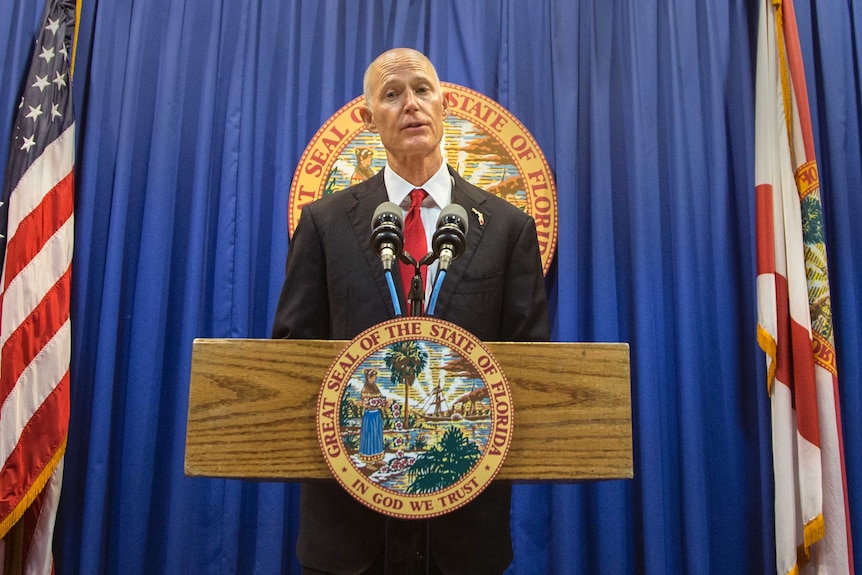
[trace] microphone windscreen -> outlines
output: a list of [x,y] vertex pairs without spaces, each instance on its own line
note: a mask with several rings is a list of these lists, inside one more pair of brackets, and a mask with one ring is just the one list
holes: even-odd
[[460,205],[455,203],[452,203],[442,209],[436,224],[437,229],[444,225],[456,225],[465,234],[467,233],[468,223],[468,218],[466,210]]
[[394,223],[400,230],[403,226],[402,217],[402,210],[398,205],[391,201],[387,201],[380,204],[375,210],[372,219],[372,228],[378,227],[381,223],[385,222]]

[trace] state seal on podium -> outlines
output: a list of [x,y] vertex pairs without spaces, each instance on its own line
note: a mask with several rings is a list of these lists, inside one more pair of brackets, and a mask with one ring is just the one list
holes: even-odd
[[399,518],[427,518],[445,514],[470,502],[493,480],[505,460],[513,434],[513,407],[509,384],[499,364],[478,338],[453,323],[427,316],[392,319],[368,329],[351,341],[333,362],[322,383],[317,405],[316,426],[321,450],[333,476],[351,496],[380,513]]

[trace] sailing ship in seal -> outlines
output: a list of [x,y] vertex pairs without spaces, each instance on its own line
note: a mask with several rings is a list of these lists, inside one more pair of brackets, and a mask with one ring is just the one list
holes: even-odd
[[484,385],[476,385],[475,380],[470,391],[461,395],[450,403],[446,398],[443,383],[445,377],[441,374],[437,384],[419,406],[411,410],[415,417],[429,421],[485,420],[491,416],[491,405],[488,390]]

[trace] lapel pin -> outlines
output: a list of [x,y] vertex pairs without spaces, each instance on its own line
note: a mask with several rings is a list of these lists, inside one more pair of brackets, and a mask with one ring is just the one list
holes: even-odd
[[478,222],[480,226],[484,226],[484,216],[480,211],[475,208],[471,208],[471,211],[477,216]]

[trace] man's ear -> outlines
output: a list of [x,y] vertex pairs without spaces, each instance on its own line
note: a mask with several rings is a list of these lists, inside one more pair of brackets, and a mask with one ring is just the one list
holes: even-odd
[[362,120],[368,132],[377,133],[376,124],[373,119],[373,115],[369,108],[365,107],[361,107],[359,112]]
[[442,104],[444,115],[444,121],[448,117],[449,113],[449,92],[445,91],[441,91],[442,95]]

